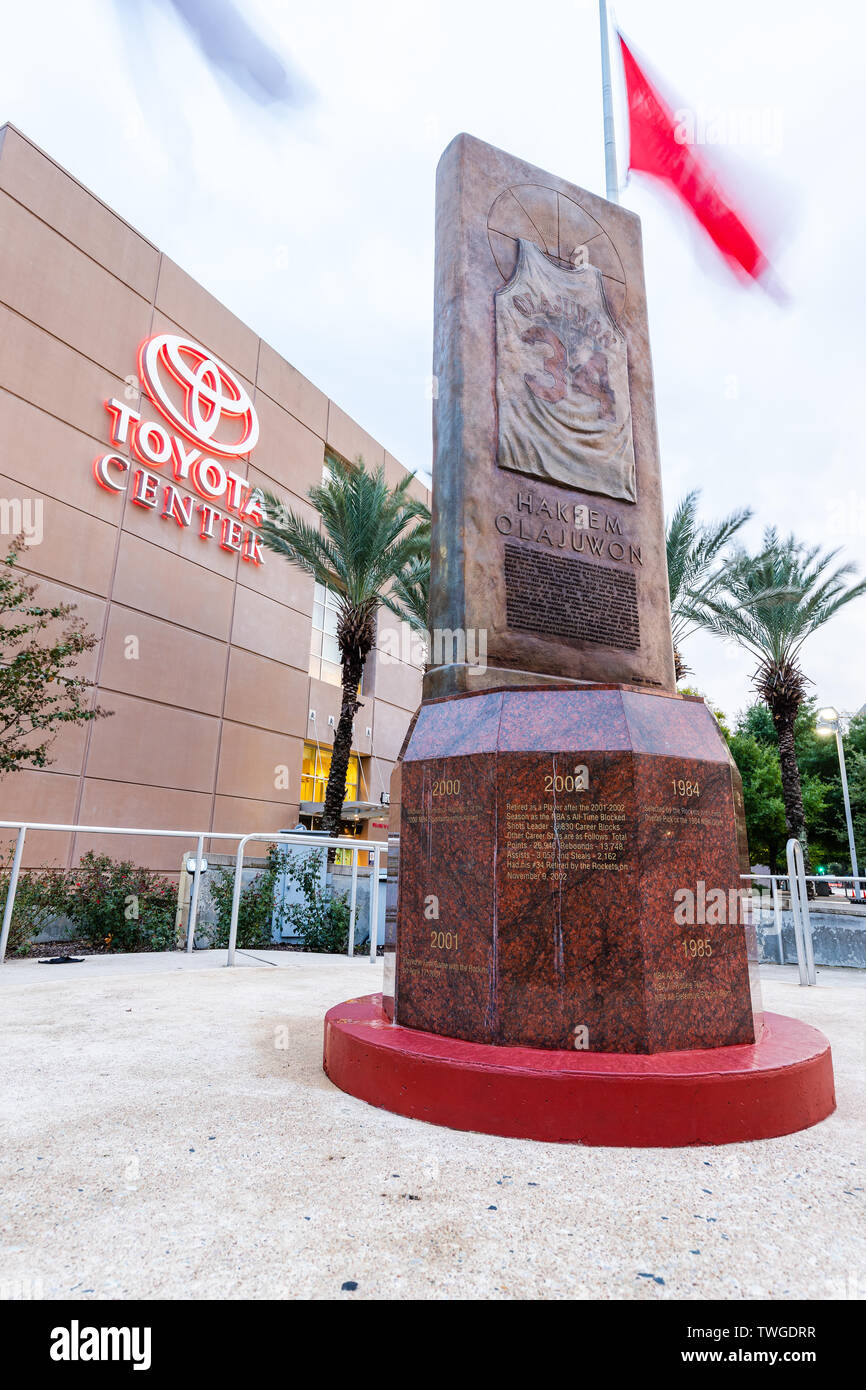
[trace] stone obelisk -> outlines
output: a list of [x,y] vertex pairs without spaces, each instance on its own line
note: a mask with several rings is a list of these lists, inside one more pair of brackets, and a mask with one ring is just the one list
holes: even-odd
[[391,902],[389,956],[396,1023],[481,1044],[647,1053],[752,1042],[756,1031],[740,873],[748,869],[740,780],[715,719],[703,701],[678,695],[674,679],[659,460],[639,220],[631,212],[463,134],[442,155],[437,182],[431,659],[422,704],[405,744],[392,791],[394,844],[399,836],[399,893]]

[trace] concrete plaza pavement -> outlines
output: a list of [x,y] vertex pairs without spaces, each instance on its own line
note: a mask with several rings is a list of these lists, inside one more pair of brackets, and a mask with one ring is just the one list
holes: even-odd
[[77,966],[11,960],[0,969],[2,1168],[0,1204],[0,1295],[9,1298],[358,1298],[861,1299],[866,1295],[866,1078],[864,1038],[865,971],[819,969],[817,988],[800,988],[794,967],[762,967],[765,1006],[815,1024],[831,1038],[839,1109],[819,1126],[781,1139],[714,1148],[629,1150],[541,1144],[445,1130],[373,1109],[333,1087],[321,1069],[323,1014],[333,1003],[381,988],[381,961],[277,952],[244,953],[234,971],[224,968],[225,952],[92,957]]

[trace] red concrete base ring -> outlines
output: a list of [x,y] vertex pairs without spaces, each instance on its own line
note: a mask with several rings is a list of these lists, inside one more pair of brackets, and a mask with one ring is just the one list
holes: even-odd
[[827,1117],[836,1108],[830,1043],[817,1029],[786,1016],[765,1013],[763,1033],[757,1044],[649,1055],[552,1051],[471,1043],[392,1025],[384,1014],[378,993],[337,1005],[325,1015],[324,1070],[337,1087],[380,1108],[450,1128],[532,1140],[614,1146],[671,1147],[699,1144],[711,1145],[774,1137],[806,1128]]

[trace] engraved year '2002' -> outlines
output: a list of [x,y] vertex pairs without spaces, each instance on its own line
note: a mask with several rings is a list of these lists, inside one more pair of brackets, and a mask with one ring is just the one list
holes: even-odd
[[550,773],[545,775],[544,782],[544,793],[581,791],[589,788],[589,774],[586,765],[581,764],[576,766],[573,771],[565,774]]

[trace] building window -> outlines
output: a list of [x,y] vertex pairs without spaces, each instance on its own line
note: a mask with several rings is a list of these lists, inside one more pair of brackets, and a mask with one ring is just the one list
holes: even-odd
[[[338,595],[324,585],[315,582],[309,667],[310,676],[339,687],[342,676],[339,648],[336,635],[337,629],[337,619]],[[363,692],[365,684],[363,673],[359,685],[359,693]]]
[[341,670],[339,649],[336,636],[337,626],[337,594],[317,582],[314,587],[314,597],[309,674],[316,678],[337,686],[341,685]]
[[[324,803],[326,787],[331,765],[332,751],[328,749],[323,749],[315,744],[305,743],[302,767],[301,802]],[[359,801],[360,761],[357,755],[351,754],[347,771],[345,801]]]

